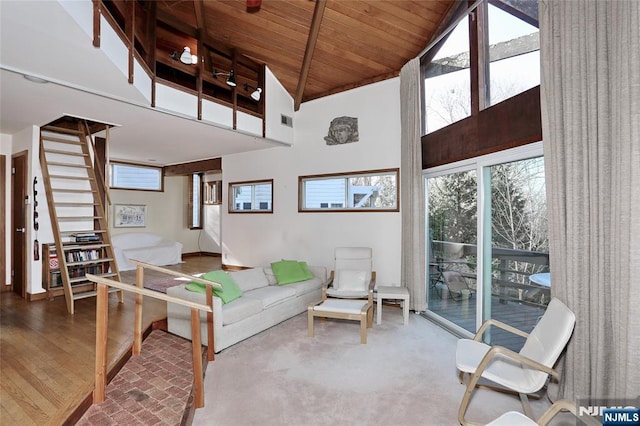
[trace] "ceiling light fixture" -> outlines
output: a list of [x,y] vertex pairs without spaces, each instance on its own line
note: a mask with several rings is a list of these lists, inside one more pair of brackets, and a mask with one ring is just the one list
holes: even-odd
[[213,71],[213,77],[216,78],[221,75],[224,76],[228,76],[226,83],[228,86],[232,87],[236,87],[237,85],[235,77],[235,73],[233,69],[231,69],[229,73],[219,72],[215,69]]
[[180,54],[176,51],[173,52],[171,56],[174,60],[178,60],[183,63],[189,65],[196,64],[198,63],[198,59],[197,55],[192,55],[189,47],[185,46],[181,54]]
[[42,78],[27,74],[23,74],[23,77],[27,80],[31,82],[41,84],[45,84],[49,82],[48,80],[42,79]]
[[244,85],[244,90],[248,92],[249,92],[250,88],[253,91],[250,96],[253,100],[258,101],[260,101],[262,90],[263,89],[259,87],[255,88],[250,85],[246,83]]

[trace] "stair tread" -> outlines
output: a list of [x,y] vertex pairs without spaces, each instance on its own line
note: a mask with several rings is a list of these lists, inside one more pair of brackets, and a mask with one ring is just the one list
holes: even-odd
[[[71,277],[70,280],[72,287],[75,285],[79,285],[83,283],[92,282],[89,280],[84,276],[79,276],[81,277]],[[112,273],[102,273],[98,274],[92,274],[100,277],[104,277],[104,278],[116,276],[118,274]]]
[[82,152],[70,151],[54,149],[50,149],[44,148],[45,153],[53,153],[57,154],[73,156],[84,157],[88,156],[88,154]]
[[100,242],[86,243],[79,243],[63,243],[63,250],[66,251],[89,249],[95,249],[99,248],[110,247],[110,244]]
[[102,263],[106,263],[110,262],[114,260],[113,258],[99,258],[101,259],[97,259],[82,261],[75,261],[71,262],[67,261],[66,264],[69,267],[81,266],[95,264]]
[[58,220],[70,221],[75,220],[92,220],[101,219],[104,217],[102,216],[57,216]]
[[68,231],[60,231],[60,234],[69,235],[82,234],[99,233],[103,233],[107,232],[104,230],[70,230]]
[[84,164],[71,163],[57,162],[47,162],[48,166],[59,166],[68,167],[81,168],[85,168],[87,169],[91,167],[91,166]]
[[57,133],[71,134],[78,135],[82,134],[82,132],[78,130],[74,129],[71,129],[60,127],[48,125],[44,126],[40,129],[47,131]]
[[87,193],[98,192],[92,189],[81,189],[61,188],[51,188],[52,192],[59,192],[78,193]]
[[55,207],[56,206],[79,207],[87,207],[100,205],[98,203],[92,202],[83,203],[77,202],[54,202]]
[[[97,296],[97,291],[93,290],[92,291],[82,292],[73,294],[73,299],[75,300]],[[115,293],[121,290],[115,288],[109,288],[107,293]]]
[[78,180],[94,180],[94,178],[90,176],[81,176],[61,175],[50,175],[49,177],[53,179],[59,179]]

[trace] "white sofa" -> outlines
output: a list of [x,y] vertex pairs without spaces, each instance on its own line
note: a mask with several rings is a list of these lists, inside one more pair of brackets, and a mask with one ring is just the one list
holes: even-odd
[[133,232],[115,235],[111,238],[117,265],[120,271],[134,270],[137,266],[128,260],[133,259],[159,266],[176,264],[182,262],[182,243],[169,240],[155,234],[139,232]]
[[[226,348],[307,310],[308,305],[321,301],[321,289],[327,278],[327,268],[309,265],[313,278],[305,281],[284,285],[278,285],[271,267],[261,267],[232,272],[228,272],[243,293],[241,297],[226,304],[214,295],[213,302],[214,336],[214,351],[217,353]],[[190,309],[169,302],[167,308],[168,331],[191,340]],[[179,298],[205,304],[207,299],[204,294],[190,291],[185,288],[186,284],[167,288],[167,294]],[[203,311],[201,315],[201,336],[203,345],[207,345],[206,315]]]

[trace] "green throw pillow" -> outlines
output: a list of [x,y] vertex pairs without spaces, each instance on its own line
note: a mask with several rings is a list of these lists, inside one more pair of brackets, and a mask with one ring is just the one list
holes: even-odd
[[311,279],[314,277],[311,271],[310,271],[306,262],[298,262],[305,276],[305,280]]
[[282,261],[271,263],[271,266],[274,274],[279,285],[284,285],[307,280],[313,277],[308,268],[303,267],[299,262],[291,260],[280,260]]
[[[219,270],[209,272],[203,275],[201,278],[216,282],[221,284],[223,288],[219,289],[215,287],[213,289],[214,294],[221,299],[224,304],[228,303],[242,296],[242,292],[233,278],[224,271]],[[205,293],[205,285],[195,282],[191,282],[186,285],[187,290]]]
[[198,282],[193,281],[186,284],[185,288],[190,291],[204,294],[206,291],[206,285]]

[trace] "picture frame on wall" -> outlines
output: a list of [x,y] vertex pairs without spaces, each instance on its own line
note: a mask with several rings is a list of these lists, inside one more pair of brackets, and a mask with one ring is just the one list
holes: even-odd
[[146,227],[146,223],[147,205],[118,204],[120,205],[114,205],[114,227],[118,228],[139,227]]

